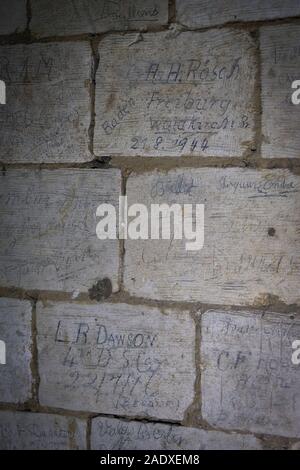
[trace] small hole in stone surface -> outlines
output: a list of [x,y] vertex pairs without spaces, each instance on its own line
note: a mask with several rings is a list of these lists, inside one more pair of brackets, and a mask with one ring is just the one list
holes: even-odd
[[272,237],[275,235],[276,231],[275,229],[271,227],[271,228],[268,229],[268,235]]

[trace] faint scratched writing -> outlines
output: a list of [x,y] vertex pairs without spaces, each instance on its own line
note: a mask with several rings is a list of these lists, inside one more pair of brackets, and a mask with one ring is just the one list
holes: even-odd
[[167,425],[162,428],[160,428],[154,425],[149,425],[145,423],[138,424],[133,426],[125,422],[121,421],[112,422],[112,420],[106,420],[104,419],[97,422],[96,427],[97,437],[101,439],[107,436],[112,440],[114,449],[117,449],[128,448],[136,442],[147,442],[153,439],[156,440],[162,440],[164,444],[170,446],[175,445],[180,447],[183,441],[183,437],[177,427],[171,425]]
[[2,340],[0,340],[0,365],[5,365],[6,363],[6,343]]
[[194,189],[198,187],[195,183],[193,177],[188,177],[184,175],[180,175],[175,178],[168,178],[160,177],[155,180],[151,185],[151,197],[153,198],[159,196],[163,196],[166,194],[172,194],[177,195],[182,194],[191,195]]
[[0,56],[0,75],[6,83],[17,83],[30,84],[34,81],[37,81],[43,79],[49,81],[53,80],[57,75],[58,69],[58,65],[52,56],[42,54],[35,58],[31,56],[24,56],[21,61],[16,62],[5,56]]

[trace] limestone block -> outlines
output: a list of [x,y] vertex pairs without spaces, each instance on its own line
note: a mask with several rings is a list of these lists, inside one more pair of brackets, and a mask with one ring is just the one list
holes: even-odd
[[91,159],[88,147],[89,142],[88,133],[90,122],[90,97],[89,92],[91,69],[91,51],[88,42],[70,42],[66,43],[51,43],[24,45],[5,45],[0,47],[0,78],[6,83],[6,104],[0,107],[0,160],[6,163],[19,162],[27,163],[82,162]]

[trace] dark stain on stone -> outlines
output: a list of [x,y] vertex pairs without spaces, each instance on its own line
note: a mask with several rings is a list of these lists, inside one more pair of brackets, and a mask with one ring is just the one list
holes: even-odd
[[276,230],[272,227],[268,229],[268,235],[271,237],[275,236]]
[[91,300],[95,300],[100,301],[109,297],[112,293],[112,286],[111,281],[107,278],[103,278],[105,279],[100,280],[94,285],[89,290],[89,296]]

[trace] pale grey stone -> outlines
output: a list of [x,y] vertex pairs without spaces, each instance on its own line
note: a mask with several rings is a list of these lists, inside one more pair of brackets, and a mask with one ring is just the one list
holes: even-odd
[[292,95],[296,90],[292,88],[292,83],[300,78],[299,70],[300,66],[300,51],[299,47],[300,25],[290,24],[262,28],[260,33],[261,41],[262,93],[262,130],[263,134],[262,147],[262,156],[268,158],[300,158],[300,144],[299,121],[300,105],[296,105],[292,103]]
[[231,22],[244,21],[253,21],[270,20],[278,18],[292,17],[300,15],[300,4],[298,0],[286,0],[282,1],[274,0],[186,0],[176,0],[177,21],[188,27],[197,28],[213,26]]
[[40,383],[39,398],[41,404],[60,408],[120,415],[154,417],[162,419],[182,420],[186,409],[193,402],[195,374],[194,356],[195,338],[194,324],[187,312],[179,312],[136,305],[112,304],[87,305],[71,303],[48,303],[44,305],[39,303],[37,309],[37,319]]
[[87,33],[102,33],[111,30],[122,30],[146,28],[147,27],[151,28],[166,24],[168,21],[168,0],[68,0],[50,0],[32,0],[32,19],[30,24],[30,28],[38,37],[72,35]]
[[96,104],[96,120],[94,150],[96,155],[154,156],[241,156],[249,152],[254,145],[256,109],[254,95],[256,70],[255,45],[250,35],[244,32],[229,30],[215,30],[206,32],[182,32],[176,35],[173,31],[143,34],[138,37],[134,34],[118,35],[108,35],[99,45],[100,63],[97,73]]
[[254,437],[250,435],[244,435],[233,433],[227,433],[215,431],[209,431],[197,428],[163,424],[132,421],[127,421],[111,418],[104,418],[100,417],[92,420],[91,447],[94,450],[184,450],[257,450],[261,448],[259,441]]
[[1,242],[0,255],[0,284],[4,287],[13,287],[70,292],[86,292],[101,279],[109,278],[114,293],[118,290],[119,262],[119,240],[99,240],[96,234],[97,220],[96,213],[97,207],[103,203],[111,203],[118,211],[118,201],[121,185],[120,170],[68,169],[66,170],[10,170],[1,174],[0,195],[0,238]]
[[16,299],[0,298],[0,340],[4,342],[5,346],[6,358],[5,364],[0,363],[0,402],[15,403],[23,403],[30,399],[32,395],[32,384],[31,361],[32,357],[31,312],[31,304],[27,301],[21,301]]
[[[192,204],[195,215],[195,204],[204,204],[204,245],[202,249],[188,252],[186,245],[187,239],[175,240],[172,222],[170,240],[125,240],[124,285],[126,290],[132,295],[154,299],[176,301],[200,301],[205,303],[227,305],[265,305],[277,299],[289,304],[300,303],[299,283],[300,279],[300,240],[299,235],[300,217],[300,182],[298,176],[286,170],[263,170],[259,171],[237,168],[220,169],[210,168],[192,169],[182,168],[164,172],[156,171],[139,174],[132,174],[127,181],[128,208],[134,203],[144,203],[151,215],[151,204]],[[149,215],[148,233],[150,233],[151,223]]]
[[86,450],[86,433],[87,425],[85,420],[52,414],[21,412],[0,411],[0,450]]
[[88,148],[89,141],[88,134],[90,123],[90,96],[89,92],[91,69],[91,52],[90,45],[86,42],[53,43],[22,45],[6,45],[0,47],[0,76],[6,85],[6,104],[0,107],[0,160],[7,163],[16,162],[32,163],[41,162],[83,162],[91,158]]
[[23,32],[26,28],[27,23],[26,8],[26,0],[1,0],[0,5],[0,35],[4,35]]
[[250,313],[245,312],[209,311],[202,316],[201,352],[202,372],[201,378],[202,398],[202,414],[204,419],[212,425],[224,428],[290,437],[300,437],[300,366],[292,363],[292,342],[300,338],[300,315],[254,312]]

